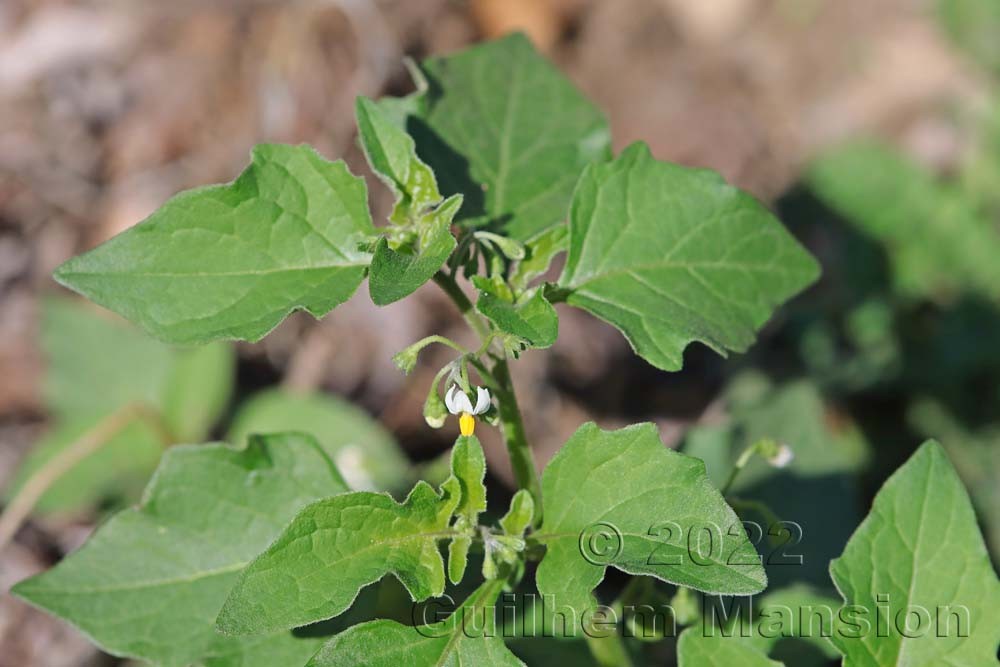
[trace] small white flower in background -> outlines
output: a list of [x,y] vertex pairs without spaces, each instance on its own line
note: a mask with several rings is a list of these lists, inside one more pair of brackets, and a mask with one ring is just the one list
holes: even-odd
[[476,388],[477,394],[476,403],[474,407],[469,398],[457,385],[453,385],[447,392],[445,398],[445,403],[450,413],[459,416],[460,431],[463,436],[473,435],[475,426],[475,416],[486,412],[490,405],[490,395],[487,389],[480,387]]
[[794,458],[794,454],[791,448],[784,444],[780,444],[773,453],[767,457],[768,463],[775,468],[784,468],[791,463]]

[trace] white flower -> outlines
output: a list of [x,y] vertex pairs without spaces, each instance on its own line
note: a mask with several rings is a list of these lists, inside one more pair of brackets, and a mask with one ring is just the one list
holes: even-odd
[[459,415],[460,432],[462,436],[473,436],[475,426],[475,416],[483,413],[490,407],[490,396],[488,390],[477,386],[477,399],[474,407],[468,396],[454,384],[445,395],[445,403],[448,409],[452,414]]
[[478,415],[483,413],[489,408],[490,402],[490,395],[487,389],[481,387],[477,387],[477,398],[475,406],[473,406],[468,396],[457,385],[453,385],[446,394],[445,399],[445,403],[451,414],[459,415],[461,414]]
[[794,458],[794,454],[791,448],[785,444],[781,444],[777,449],[772,456],[767,457],[768,463],[775,468],[785,468]]

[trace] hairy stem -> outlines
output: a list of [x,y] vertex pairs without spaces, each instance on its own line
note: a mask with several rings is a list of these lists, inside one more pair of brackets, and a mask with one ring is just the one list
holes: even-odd
[[[484,379],[492,384],[498,400],[498,410],[505,441],[518,487],[528,490],[534,501],[534,527],[540,525],[542,517],[542,500],[540,483],[532,452],[528,443],[521,414],[518,405],[506,358],[495,360],[492,369],[486,369],[478,360],[472,362]],[[434,277],[434,281],[448,294],[470,326],[485,344],[493,335],[489,327],[475,311],[471,302],[452,277],[440,271]]]
[[504,437],[515,478],[519,487],[528,490],[534,502],[534,515],[532,524],[536,529],[542,522],[542,498],[540,482],[534,460],[533,453],[528,443],[521,414],[517,402],[506,359],[500,359],[494,364],[493,373],[504,394],[500,398],[498,410],[501,421]]
[[469,325],[482,340],[486,340],[491,332],[480,316],[476,313],[471,302],[455,280],[441,271],[433,276],[434,282],[451,298]]
[[164,433],[160,418],[148,408],[138,404],[129,404],[99,422],[80,436],[65,449],[48,461],[27,480],[0,517],[0,551],[12,539],[46,491],[59,479],[84,459],[96,452],[135,419],[147,419],[159,432]]

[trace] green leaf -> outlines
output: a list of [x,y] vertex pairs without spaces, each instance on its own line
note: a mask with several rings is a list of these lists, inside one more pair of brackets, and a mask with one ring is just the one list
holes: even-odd
[[1000,237],[991,221],[977,212],[964,193],[939,182],[924,168],[891,148],[875,142],[857,142],[825,153],[809,170],[808,184],[824,202],[869,236],[883,243],[889,256],[895,284],[900,291],[911,297],[929,297],[971,289],[991,298],[1000,298],[1000,265],[994,260],[1000,251]]
[[408,296],[432,277],[449,257],[456,246],[456,242],[450,230],[452,220],[462,204],[462,196],[456,195],[444,201],[438,208],[422,217],[417,224],[415,246],[402,246],[394,250],[386,238],[379,239],[371,262],[369,284],[371,299],[378,305],[386,305]]
[[[164,451],[165,444],[156,430],[143,420],[134,419],[96,451],[76,464],[51,485],[41,497],[32,511],[39,514],[75,514],[84,513],[106,500],[115,505],[122,505],[138,498]],[[5,499],[9,502],[35,473],[54,458],[62,454],[79,439],[99,425],[106,417],[78,418],[62,422],[35,444],[30,454],[21,464],[4,493]]]
[[224,647],[220,647],[217,651],[205,655],[198,667],[274,667],[278,666],[299,667],[306,664],[324,643],[326,638],[307,635],[296,635],[291,632],[282,632],[275,635],[245,638],[238,640],[229,639]]
[[783,663],[772,660],[748,643],[736,637],[725,637],[720,635],[706,636],[697,628],[689,628],[682,633],[678,641],[678,667],[730,667],[738,665],[740,667],[783,667]]
[[[419,156],[433,169],[444,194],[461,193],[466,197],[463,216],[471,226],[489,225],[511,237],[523,241],[564,219],[575,181],[588,163],[608,157],[609,133],[605,118],[559,71],[537,53],[524,35],[514,35],[447,56],[432,58],[421,64],[430,86],[425,93],[407,99],[407,129],[416,140]],[[403,108],[397,100],[388,101],[397,113]]]
[[178,350],[165,389],[163,399],[163,418],[168,430],[180,442],[192,443],[204,439],[225,410],[234,388],[236,356],[232,346],[222,343],[215,343],[194,348]]
[[293,310],[304,309],[319,318],[351,296],[363,278],[370,257],[358,245],[374,233],[363,179],[352,175],[342,161],[328,162],[309,147],[268,144],[255,147],[251,166],[231,184],[196,189],[175,196],[149,218],[93,250],[62,265],[55,274],[58,282],[125,316],[155,336],[171,343],[195,343],[224,338],[259,340]]
[[914,430],[927,437],[938,436],[970,495],[991,552],[995,558],[1000,557],[1000,425],[995,422],[973,430],[968,428],[942,405],[930,400],[920,400],[908,410],[907,421]]
[[[824,636],[824,622],[821,618],[833,618],[840,604],[839,600],[806,585],[795,585],[770,591],[761,596],[754,608],[758,615],[752,627],[754,631],[748,641],[761,651],[794,667],[826,667],[840,656],[828,636]],[[833,629],[827,626],[826,631]]]
[[499,520],[505,534],[520,537],[530,525],[534,514],[534,502],[530,493],[527,489],[519,489],[512,498],[508,512]]
[[356,115],[362,147],[373,171],[390,187],[396,198],[390,220],[398,225],[418,220],[426,209],[437,204],[442,200],[433,171],[417,157],[415,142],[393,117],[367,97],[358,97],[356,104]]
[[[846,603],[835,620],[833,641],[850,667],[928,667],[946,664],[954,667],[996,665],[1000,628],[1000,583],[992,567],[967,494],[941,446],[930,440],[882,486],[874,501],[871,512],[848,543],[842,556],[831,563],[831,574]],[[909,638],[904,616],[909,618]],[[870,627],[867,633],[861,626],[862,622]],[[959,619],[966,610],[968,618]]]
[[120,319],[76,299],[47,298],[42,305],[41,340],[47,366],[44,382],[46,406],[56,418],[71,420],[105,415],[130,403],[142,402],[152,406],[159,406],[173,370],[174,354],[169,347],[149,338]]
[[[677,652],[681,667],[687,665],[728,667],[732,665],[790,665],[796,667],[826,667],[839,656],[828,638],[839,601],[807,586],[796,585],[771,591],[763,595],[735,600],[702,601],[706,612],[681,637]],[[676,611],[679,603],[676,597],[670,604]]]
[[353,626],[375,617],[380,603],[380,589],[372,588],[360,595],[349,611],[336,619],[295,631],[285,631],[270,635],[235,638],[218,637],[211,652],[206,654],[198,667],[300,667],[306,664],[331,637]]
[[50,571],[17,584],[12,593],[74,624],[103,649],[115,655],[135,657],[171,667],[190,664],[205,656],[233,648],[232,640],[217,636],[213,621],[243,567],[267,545],[297,511],[313,499],[347,490],[330,461],[312,440],[298,434],[255,438],[245,450],[235,450],[223,445],[177,446],[167,452],[139,507],[121,512],[100,528],[84,546]]
[[335,496],[310,504],[295,517],[276,541],[244,570],[219,615],[216,625],[223,633],[233,635],[258,634],[297,627],[336,616],[348,609],[362,588],[393,573],[417,602],[444,593],[445,573],[437,542],[455,536],[449,522],[460,499],[459,484],[453,477],[444,484],[440,496],[427,482],[418,482],[402,505],[386,494],[359,492]]
[[533,348],[549,348],[556,340],[558,333],[558,314],[545,297],[541,288],[524,293],[515,303],[510,303],[489,293],[483,293],[477,301],[476,308],[503,332],[517,337]]
[[114,412],[139,403],[162,414],[163,427],[138,418],[51,484],[34,510],[41,513],[86,511],[107,499],[117,502],[136,500],[165,447],[173,441],[199,441],[207,435],[224,408],[233,384],[233,351],[223,343],[198,349],[178,350],[155,341],[108,312],[75,299],[49,298],[42,303],[42,345],[48,363],[44,383],[47,406],[56,423],[21,465],[4,495],[13,498],[29,477]]
[[514,239],[487,231],[479,230],[473,234],[476,239],[488,247],[494,248],[508,260],[524,260],[526,253],[525,245]]
[[433,276],[455,249],[456,242],[450,231],[452,221],[462,204],[462,195],[455,195],[443,202],[433,172],[417,155],[414,141],[400,125],[399,117],[364,97],[357,101],[357,116],[362,145],[372,170],[392,189],[396,199],[390,221],[398,226],[387,233],[396,240],[379,239],[370,267],[369,284],[371,298],[378,305],[386,305],[409,295]]
[[379,620],[355,626],[337,636],[319,651],[307,667],[397,667],[401,665],[435,665],[441,667],[458,667],[465,665],[480,667],[524,667],[523,663],[510,652],[497,632],[491,631],[493,607],[503,585],[503,581],[495,580],[482,585],[447,620],[418,627],[406,626],[390,620]]
[[568,248],[569,230],[568,225],[558,225],[549,228],[530,239],[525,243],[526,257],[518,263],[511,274],[510,283],[513,288],[518,291],[524,290],[532,280],[547,272],[554,258]]
[[536,574],[540,593],[555,595],[559,605],[568,605],[580,615],[592,605],[591,591],[602,581],[607,565],[633,575],[647,575],[709,593],[747,595],[762,591],[767,580],[756,553],[738,519],[706,477],[704,463],[665,448],[653,424],[639,424],[615,431],[603,431],[591,422],[581,427],[548,464],[542,476],[542,493],[546,508],[543,524],[535,538],[546,545],[546,554]]
[[570,216],[570,241],[567,262],[559,282],[568,303],[584,309],[619,328],[639,355],[660,369],[680,370],[683,350],[692,341],[701,341],[721,354],[746,351],[775,308],[814,281],[818,274],[817,264],[762,205],[748,195],[728,185],[713,171],[691,169],[653,159],[646,144],[632,144],[614,162],[592,165],[581,178],[573,198]]
[[360,408],[333,396],[322,394],[302,394],[276,389],[258,393],[245,402],[234,416],[227,440],[236,444],[245,443],[251,434],[287,431],[301,431],[313,435],[330,458],[334,461],[352,489],[397,491],[403,488],[409,476],[409,463],[391,434]]

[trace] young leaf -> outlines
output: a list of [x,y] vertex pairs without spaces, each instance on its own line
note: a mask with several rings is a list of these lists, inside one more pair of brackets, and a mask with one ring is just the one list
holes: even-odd
[[110,654],[140,658],[162,665],[180,667],[228,647],[214,630],[214,619],[241,570],[252,557],[261,551],[301,507],[314,499],[347,490],[338,473],[314,441],[298,434],[257,437],[243,451],[221,445],[181,446],[168,450],[138,509],[124,510],[109,521],[80,549],[49,571],[17,584],[12,593],[74,624]]
[[62,265],[55,274],[60,283],[125,316],[155,336],[171,343],[197,343],[226,337],[257,341],[293,310],[304,309],[319,318],[350,297],[361,281],[370,257],[358,245],[374,233],[363,179],[352,175],[342,161],[328,162],[307,146],[260,145],[253,150],[251,166],[231,184],[196,189],[175,196],[149,218],[93,250]]
[[279,390],[266,390],[255,395],[241,405],[233,420],[227,438],[230,443],[243,444],[251,434],[290,431],[301,431],[314,436],[327,454],[334,462],[352,489],[397,491],[403,488],[409,476],[409,462],[390,433],[363,410],[347,402],[327,394],[300,394]]
[[542,491],[546,509],[542,526],[534,538],[546,545],[546,553],[536,574],[539,592],[555,595],[558,606],[567,605],[580,615],[592,605],[591,593],[603,578],[608,565],[633,575],[646,575],[713,594],[748,595],[761,591],[767,585],[764,570],[735,513],[706,478],[704,463],[665,448],[653,424],[639,424],[615,431],[603,431],[590,422],[577,431],[544,469]]
[[416,139],[419,156],[433,168],[443,193],[464,193],[467,210],[462,213],[474,225],[490,224],[522,242],[563,219],[574,185],[585,165],[608,156],[609,134],[604,116],[574,88],[559,71],[537,53],[524,35],[514,35],[447,56],[429,59],[420,66],[430,81],[429,90],[408,106],[415,115],[407,119],[407,128]]
[[565,225],[558,225],[549,228],[525,242],[526,257],[518,262],[511,274],[510,283],[513,288],[518,291],[524,290],[533,279],[547,272],[554,258],[568,248],[569,228]]
[[521,537],[530,525],[534,512],[534,502],[529,492],[525,489],[520,489],[512,498],[508,512],[501,518],[499,523],[507,535]]
[[783,667],[783,663],[772,660],[747,642],[736,637],[712,636],[705,636],[699,628],[693,627],[684,631],[679,638],[677,647],[678,667],[731,667],[737,665],[741,667]]
[[442,200],[433,171],[417,157],[415,143],[408,133],[384,110],[369,98],[359,97],[356,103],[356,116],[362,148],[372,169],[392,190],[396,198],[390,221],[400,225],[415,221],[421,217],[426,209],[437,204]]
[[237,635],[259,634],[298,627],[336,616],[349,608],[361,589],[390,573],[396,576],[416,602],[444,593],[445,573],[438,542],[456,535],[449,522],[460,499],[459,483],[452,477],[443,486],[440,496],[427,482],[418,482],[402,505],[386,494],[363,492],[343,494],[315,502],[301,511],[272,545],[244,570],[217,618],[217,626],[224,634]]
[[515,303],[510,303],[490,293],[482,293],[476,304],[476,308],[489,319],[502,331],[517,337],[532,347],[539,348],[550,347],[555,341],[558,334],[558,314],[545,297],[541,288],[526,293]]
[[615,161],[588,167],[574,193],[570,216],[570,240],[567,262],[559,282],[568,303],[584,309],[619,328],[639,355],[661,370],[680,370],[683,350],[691,341],[700,341],[720,353],[745,350],[776,307],[811,283],[818,275],[817,264],[762,205],[748,195],[724,183],[713,171],[691,169],[655,160],[644,143],[630,145]]
[[416,224],[416,247],[405,247],[393,250],[386,238],[379,239],[371,263],[369,281],[370,296],[376,305],[387,305],[407,296],[429,280],[449,257],[456,246],[456,242],[450,230],[452,220],[462,204],[462,196],[456,195],[446,200],[436,209],[423,216]]
[[456,519],[454,528],[462,534],[453,538],[449,545],[448,575],[451,582],[456,585],[462,580],[466,567],[469,548],[477,527],[479,514],[486,510],[486,488],[484,484],[486,469],[486,462],[480,442],[475,436],[460,436],[456,441],[452,452],[451,465],[452,474],[458,482],[460,490],[459,502],[454,512]]
[[391,620],[379,620],[355,626],[335,637],[318,652],[306,667],[397,667],[402,664],[411,665],[435,665],[443,667],[456,667],[467,665],[478,667],[525,667],[523,663],[508,650],[499,634],[492,628],[492,607],[503,587],[503,580],[495,580],[483,584],[447,620],[418,627],[406,626]]
[[830,573],[846,604],[836,616],[832,640],[851,667],[931,667],[945,664],[957,667],[974,667],[997,664],[997,651],[1000,635],[1000,581],[993,569],[969,498],[940,444],[929,440],[885,483],[873,502],[872,510],[847,545],[842,556],[831,563]]

